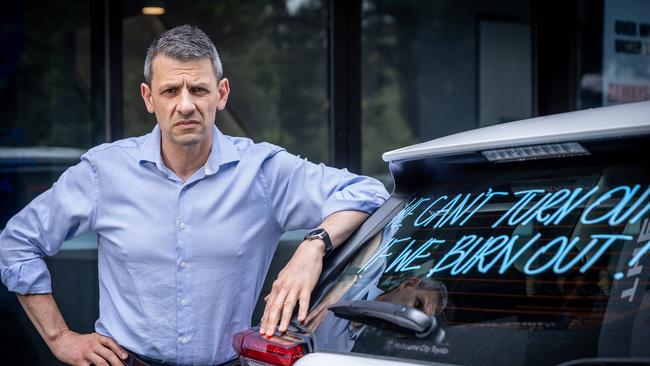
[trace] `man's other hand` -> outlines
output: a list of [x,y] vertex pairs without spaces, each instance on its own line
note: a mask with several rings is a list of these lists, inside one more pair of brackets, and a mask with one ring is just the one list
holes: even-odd
[[286,331],[291,319],[296,303],[299,303],[298,321],[302,322],[306,317],[309,305],[311,293],[320,275],[322,268],[322,262],[325,244],[320,240],[306,240],[301,243],[291,259],[280,273],[274,282],[270,293],[266,298],[266,304],[263,316],[261,321],[260,334],[268,336],[272,336],[277,328],[281,332]]
[[97,333],[83,334],[76,333],[66,329],[48,344],[54,355],[61,361],[69,365],[82,366],[87,366],[91,365],[100,366],[121,366],[125,365],[124,361],[128,358],[127,352],[122,348],[112,339]]

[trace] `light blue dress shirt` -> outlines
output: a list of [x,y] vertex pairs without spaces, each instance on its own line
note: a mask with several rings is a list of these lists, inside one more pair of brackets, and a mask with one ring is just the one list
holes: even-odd
[[10,291],[25,294],[51,293],[51,281],[43,257],[56,254],[64,241],[91,230],[97,232],[100,300],[100,315],[95,325],[97,332],[113,338],[124,347],[147,357],[182,364],[215,364],[234,357],[231,342],[233,334],[250,326],[250,318],[279,238],[284,231],[317,227],[329,214],[342,210],[373,211],[385,201],[388,195],[382,184],[375,180],[304,160],[268,143],[254,144],[250,139],[225,136],[213,126],[213,144],[207,163],[184,182],[163,164],[161,157],[161,134],[157,125],[150,134],[95,147],[81,157],[81,162],[65,171],[53,187],[39,196],[8,222],[0,237],[0,268],[2,280]]

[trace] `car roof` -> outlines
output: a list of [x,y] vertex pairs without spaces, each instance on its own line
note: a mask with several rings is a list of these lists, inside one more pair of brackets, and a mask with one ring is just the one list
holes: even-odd
[[388,162],[467,153],[482,151],[490,149],[558,142],[594,140],[599,139],[634,136],[650,134],[650,101],[611,106],[533,118],[490,126],[463,132],[451,135],[384,153],[382,157],[384,161]]

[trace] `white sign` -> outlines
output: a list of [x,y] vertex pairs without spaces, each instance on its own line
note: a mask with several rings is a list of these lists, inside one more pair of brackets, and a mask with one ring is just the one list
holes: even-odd
[[607,105],[646,100],[650,100],[650,0],[605,0],[604,18],[603,69],[603,105]]

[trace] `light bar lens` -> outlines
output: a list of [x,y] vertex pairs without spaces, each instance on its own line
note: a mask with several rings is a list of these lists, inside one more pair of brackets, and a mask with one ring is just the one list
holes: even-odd
[[481,153],[488,160],[492,162],[499,162],[518,161],[570,156],[589,155],[589,151],[580,144],[576,142],[569,142],[565,143],[560,143],[536,145],[522,147],[488,150]]
[[250,330],[237,333],[233,338],[233,346],[235,350],[240,356],[240,363],[244,366],[291,366],[300,358],[304,356],[305,352],[299,338],[293,337],[287,333],[280,336],[273,336],[270,338],[260,335],[258,331]]

